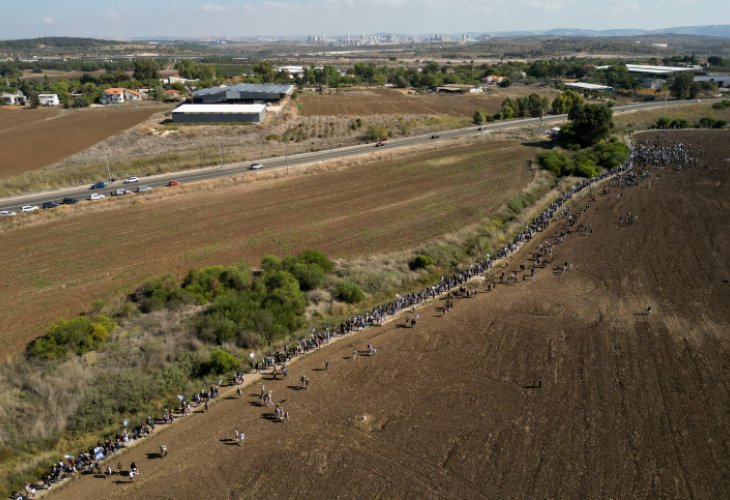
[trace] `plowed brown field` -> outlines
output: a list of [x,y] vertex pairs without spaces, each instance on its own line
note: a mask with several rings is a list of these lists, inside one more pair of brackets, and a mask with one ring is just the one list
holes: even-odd
[[244,260],[256,264],[265,253],[285,255],[307,248],[318,248],[334,258],[408,249],[485,218],[528,185],[534,174],[525,167],[538,150],[513,142],[493,142],[401,157],[327,173],[240,185],[208,191],[186,193],[167,191],[134,202],[108,200],[93,206],[63,207],[61,212],[34,214],[39,220],[25,227],[7,228],[1,233],[3,262],[0,273],[0,353],[18,353],[30,340],[43,333],[49,321],[87,311],[93,301],[130,291],[147,277],[172,272],[180,275],[195,267]]
[[[346,115],[351,117],[388,114],[403,115],[412,114],[435,115],[472,116],[476,110],[496,113],[504,100],[514,92],[494,91],[484,94],[452,95],[435,94],[419,95],[408,95],[398,90],[390,89],[372,90],[342,91],[338,93],[321,95],[309,93],[302,94],[299,99],[302,105],[300,112],[303,116],[338,115]],[[534,88],[524,93],[534,92]]]
[[48,166],[81,151],[106,138],[140,123],[156,113],[169,109],[169,106],[131,106],[129,107],[111,107],[74,110],[64,110],[53,108],[28,109],[6,108],[0,111],[0,176],[6,177]]
[[[571,235],[555,249],[554,262],[568,261],[575,267],[562,275],[541,269],[534,282],[527,281],[456,301],[455,309],[445,317],[432,305],[424,308],[416,329],[402,329],[392,325],[372,330],[319,351],[289,367],[294,381],[265,381],[292,415],[290,423],[274,423],[265,417],[271,412],[254,404],[257,387],[249,387],[243,399],[222,400],[207,413],[194,414],[112,462],[136,462],[141,473],[133,484],[120,475],[108,480],[87,476],[59,490],[52,498],[143,498],[147,499],[242,498],[726,498],[730,487],[730,392],[726,383],[730,375],[730,205],[730,142],[727,135],[699,133],[674,134],[672,138],[711,151],[717,170],[663,171],[647,185],[599,196],[579,222],[592,223],[592,236]],[[352,343],[362,348],[370,341],[379,348],[378,356],[349,359]],[[513,256],[509,270],[523,263],[542,236]],[[639,215],[637,224],[620,228],[618,218],[628,210]],[[235,428],[247,433],[243,447],[228,444]],[[301,372],[311,379],[309,390],[294,390]],[[162,439],[171,452],[164,460],[154,458]],[[329,371],[319,371],[324,359],[330,359]],[[649,316],[642,313],[648,304],[654,308]]]

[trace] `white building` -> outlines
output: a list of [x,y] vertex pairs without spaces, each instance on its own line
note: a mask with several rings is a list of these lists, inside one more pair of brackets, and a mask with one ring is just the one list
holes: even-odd
[[22,105],[26,104],[26,97],[22,92],[18,91],[15,93],[8,93],[4,92],[0,98],[0,102],[4,105]]
[[123,88],[112,88],[104,90],[100,100],[100,104],[114,104],[132,100],[139,100],[143,97],[141,92]]
[[38,94],[37,96],[40,106],[58,106],[60,103],[60,101],[57,94]]
[[289,74],[290,78],[292,78],[296,76],[300,77],[304,75],[305,71],[304,67],[300,66],[280,66],[275,68],[277,72],[283,72]]

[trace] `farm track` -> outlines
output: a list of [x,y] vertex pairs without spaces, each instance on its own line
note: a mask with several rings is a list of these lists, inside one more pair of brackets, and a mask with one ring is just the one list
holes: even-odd
[[[119,457],[124,464],[136,461],[141,473],[133,484],[86,477],[69,483],[48,498],[200,498],[298,498],[724,498],[730,489],[730,395],[725,382],[730,375],[730,284],[730,249],[707,241],[708,232],[722,241],[730,231],[726,222],[730,212],[730,143],[726,132],[696,132],[653,135],[652,140],[681,141],[707,151],[704,160],[720,167],[716,170],[665,170],[653,176],[652,184],[599,195],[579,221],[593,225],[592,236],[572,235],[554,249],[554,262],[570,261],[574,268],[560,275],[542,268],[534,281],[502,286],[471,299],[457,299],[454,310],[444,317],[433,303],[422,308],[416,329],[397,328],[396,322],[358,334],[353,340],[359,348],[372,341],[378,348],[378,356],[348,359],[352,341],[339,342],[292,364],[292,377],[306,372],[312,383],[306,392],[286,388],[292,381],[264,382],[292,414],[292,421],[278,425],[262,418],[263,409],[250,405],[252,388],[242,400],[222,401],[205,414],[189,417]],[[509,271],[527,260],[531,249],[558,228],[557,223],[510,258]],[[224,445],[220,440],[231,437],[235,428],[247,432],[244,447]],[[628,211],[641,214],[636,225],[618,228],[618,217]],[[167,442],[171,453],[164,461],[146,458],[157,451],[160,440]],[[316,371],[326,358],[330,361],[329,372]],[[366,426],[356,424],[360,415],[369,415]],[[653,306],[651,317],[641,313],[649,303]],[[524,388],[540,379],[540,389]]]

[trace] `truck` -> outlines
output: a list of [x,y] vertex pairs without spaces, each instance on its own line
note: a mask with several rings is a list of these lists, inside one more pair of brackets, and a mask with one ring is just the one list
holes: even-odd
[[123,188],[119,188],[110,192],[111,197],[112,196],[120,196],[128,194],[129,194],[133,191]]

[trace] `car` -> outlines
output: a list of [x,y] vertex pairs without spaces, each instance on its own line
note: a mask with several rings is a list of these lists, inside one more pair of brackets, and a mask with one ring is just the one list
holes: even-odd
[[440,138],[440,135],[438,134],[433,134],[431,137],[431,139],[436,139]]
[[167,184],[168,187],[172,187],[181,185],[181,182],[177,180],[170,180]]
[[4,211],[0,211],[0,216],[4,217],[15,216],[16,214],[16,212],[8,210],[2,210]]
[[102,189],[104,188],[109,184],[105,182],[98,182],[89,187],[93,190],[98,189]]
[[21,208],[21,212],[33,212],[39,210],[39,207],[34,205],[26,205]]
[[79,200],[76,198],[71,197],[67,197],[62,199],[63,204],[75,204],[79,203]]
[[139,177],[133,176],[130,177],[124,180],[124,183],[127,184],[133,183],[137,183],[140,181]]
[[57,207],[61,205],[62,204],[56,201],[47,201],[42,204],[42,208],[45,209],[52,209]]
[[143,186],[139,186],[136,190],[136,192],[140,193],[144,192],[148,192],[152,190],[152,187],[144,185]]
[[479,126],[477,130],[479,131],[483,131],[483,127]]
[[91,201],[105,199],[105,195],[100,193],[94,193],[90,195],[88,199]]
[[379,141],[375,143],[375,147],[383,147],[385,146],[385,142],[381,141]]
[[129,194],[133,191],[123,188],[119,188],[110,192],[111,197],[112,196],[120,196],[128,194]]
[[252,170],[255,170],[264,168],[264,165],[261,163],[252,163],[249,168]]

